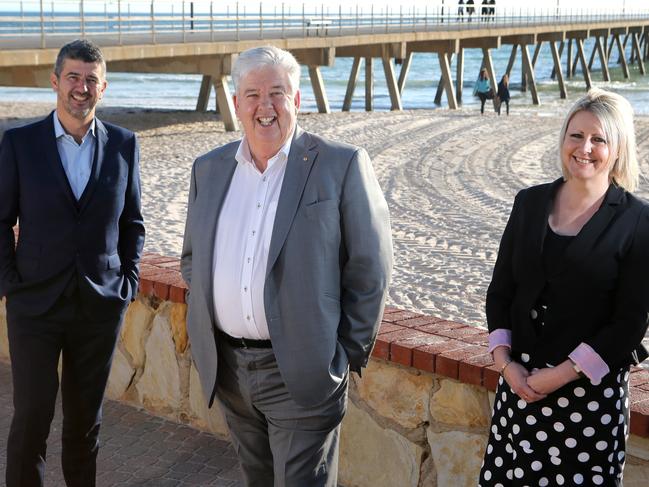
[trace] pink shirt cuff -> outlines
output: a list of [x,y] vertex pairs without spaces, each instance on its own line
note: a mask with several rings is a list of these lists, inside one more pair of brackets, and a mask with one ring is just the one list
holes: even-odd
[[511,330],[502,328],[492,331],[489,335],[489,347],[488,352],[491,353],[496,347],[501,346],[505,346],[511,349]]
[[600,383],[602,378],[611,371],[608,366],[597,352],[587,344],[583,342],[578,346],[569,354],[569,358],[576,363],[583,372],[591,381],[595,385]]

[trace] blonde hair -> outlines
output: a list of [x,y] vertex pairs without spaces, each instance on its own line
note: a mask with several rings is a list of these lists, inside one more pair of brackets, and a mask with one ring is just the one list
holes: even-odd
[[636,140],[633,117],[633,110],[629,102],[621,95],[601,89],[593,88],[573,105],[565,119],[559,135],[559,158],[564,180],[568,179],[569,175],[561,160],[560,154],[569,123],[578,112],[587,111],[596,116],[602,126],[612,158],[618,155],[609,170],[609,179],[617,185],[632,193],[638,187],[640,172],[637,156]]

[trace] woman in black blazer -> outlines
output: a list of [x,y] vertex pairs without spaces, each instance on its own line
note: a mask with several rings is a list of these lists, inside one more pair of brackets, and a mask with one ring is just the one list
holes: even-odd
[[495,398],[491,429],[479,482],[482,487],[501,485],[621,485],[629,417],[628,380],[630,363],[642,361],[647,355],[641,343],[646,332],[649,313],[649,205],[632,195],[639,178],[631,104],[619,95],[594,88],[571,108],[560,133],[560,158],[563,176],[555,182],[525,189],[518,194],[502,238],[486,303],[490,348],[501,376]]

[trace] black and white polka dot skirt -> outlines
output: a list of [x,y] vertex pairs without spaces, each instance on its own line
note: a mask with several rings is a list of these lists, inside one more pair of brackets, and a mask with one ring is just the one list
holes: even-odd
[[606,375],[598,385],[592,385],[588,379],[580,379],[564,386],[540,401],[529,404],[516,395],[501,376],[496,393],[489,439],[479,479],[479,487],[542,486],[621,486],[629,417],[628,381],[629,371],[628,367]]

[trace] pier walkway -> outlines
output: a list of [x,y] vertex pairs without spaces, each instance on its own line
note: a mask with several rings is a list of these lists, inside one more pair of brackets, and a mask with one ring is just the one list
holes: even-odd
[[[645,62],[649,57],[649,11],[552,9],[548,10],[498,10],[494,16],[460,16],[455,11],[376,8],[364,12],[357,7],[339,7],[337,11],[292,12],[268,12],[260,2],[258,12],[237,11],[215,14],[213,2],[176,2],[177,9],[162,11],[151,2],[150,11],[132,14],[123,10],[125,2],[111,2],[110,13],[106,3],[88,0],[69,4],[78,5],[79,11],[60,13],[43,10],[43,3],[30,14],[0,15],[0,86],[49,86],[49,75],[59,47],[73,38],[87,37],[101,45],[107,59],[109,72],[199,74],[203,77],[196,108],[206,111],[212,88],[216,91],[217,108],[227,130],[236,130],[238,126],[232,103],[229,78],[234,58],[240,51],[263,44],[272,44],[292,52],[301,64],[307,66],[319,113],[330,113],[330,108],[320,67],[333,65],[336,58],[345,57],[353,58],[342,110],[349,111],[363,63],[365,72],[365,111],[373,110],[374,60],[380,60],[388,89],[392,111],[403,109],[401,96],[406,84],[414,53],[431,53],[437,56],[441,73],[434,99],[435,104],[440,105],[445,94],[449,109],[456,109],[462,100],[464,81],[464,51],[477,48],[482,54],[482,65],[488,70],[493,87],[502,74],[509,74],[519,57],[523,67],[521,90],[529,90],[534,104],[541,103],[536,87],[534,68],[544,43],[550,45],[558,96],[567,97],[566,79],[580,76],[585,90],[592,86],[591,70],[599,70],[604,81],[610,80],[609,65],[619,64],[626,79],[634,63],[641,75],[645,75]],[[490,50],[511,45],[511,54],[505,73],[495,73]],[[186,4],[201,4],[204,10],[187,12]],[[590,38],[593,50],[587,54],[585,44]]]

